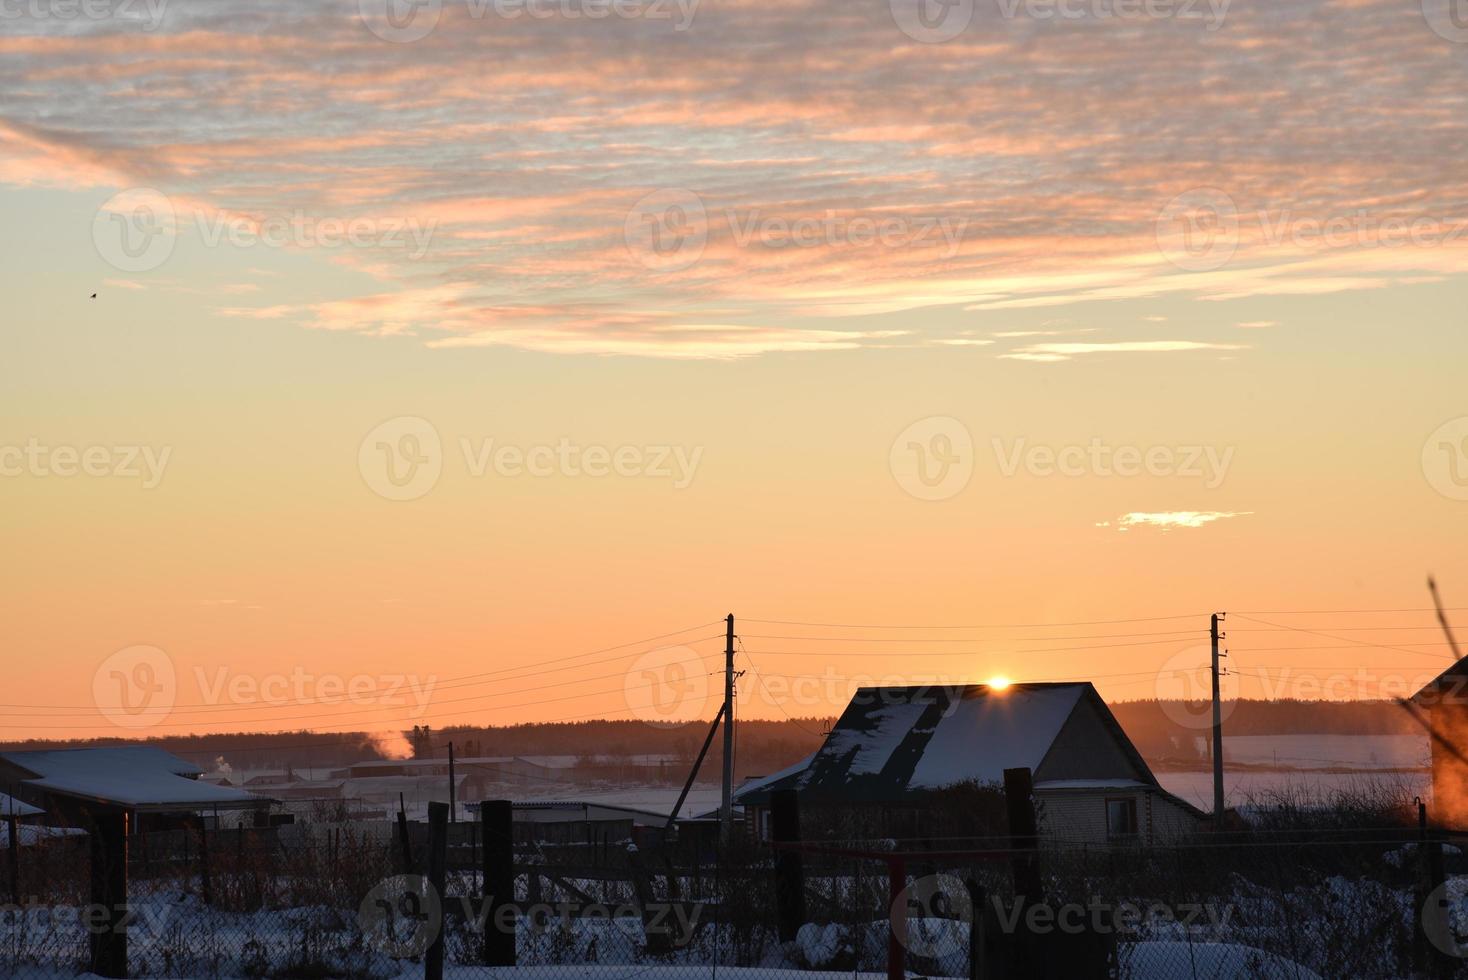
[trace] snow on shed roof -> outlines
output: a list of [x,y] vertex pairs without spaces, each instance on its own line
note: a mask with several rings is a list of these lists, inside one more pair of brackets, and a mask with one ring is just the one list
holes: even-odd
[[[748,802],[759,803],[764,801],[770,792],[777,788],[788,788],[787,784],[793,783],[794,779],[808,767],[815,757],[813,754],[773,774],[748,780],[735,789],[731,801],[732,805],[741,806]],[[710,811],[717,814],[719,810]]]
[[[983,686],[864,688],[857,693],[810,764],[794,779],[778,780],[816,798],[862,800],[895,799],[913,791],[934,790],[966,781],[1001,782],[1005,768],[1038,768],[1081,698],[1091,691],[1089,683],[1017,684],[1000,692]],[[746,795],[746,802],[756,803],[763,792]]]
[[240,790],[203,783],[196,778],[204,771],[198,766],[151,746],[116,746],[110,747],[0,753],[0,760],[34,775],[21,781],[51,793],[134,809],[194,809],[210,807],[239,808],[264,804],[269,800]]
[[17,799],[0,791],[0,816],[8,816],[13,815],[19,817],[35,816],[44,813],[43,809]]

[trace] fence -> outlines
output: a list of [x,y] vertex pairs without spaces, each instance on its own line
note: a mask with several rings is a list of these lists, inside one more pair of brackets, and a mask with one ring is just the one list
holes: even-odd
[[[1224,835],[1161,847],[1051,843],[1035,849],[1007,839],[825,840],[794,845],[599,842],[509,845],[508,807],[453,827],[375,825],[178,831],[129,840],[124,917],[128,975],[186,977],[416,977],[487,978],[509,975],[558,980],[815,977],[904,975],[951,977],[1290,978],[1465,976],[1468,870],[1456,849],[1381,830]],[[70,977],[92,966],[98,930],[117,927],[112,910],[91,908],[98,849],[86,836],[33,839],[8,863],[19,896],[0,915],[0,975]]]

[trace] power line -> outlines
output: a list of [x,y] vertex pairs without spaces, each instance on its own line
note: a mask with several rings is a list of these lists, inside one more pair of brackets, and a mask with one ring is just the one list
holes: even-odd
[[1242,618],[1266,626],[1289,630],[1304,633],[1350,644],[1356,646],[1389,650],[1394,650],[1399,652],[1416,653],[1406,647],[1415,646],[1439,646],[1444,645],[1442,641],[1432,644],[1413,644],[1395,645],[1373,644],[1334,635],[1317,630],[1300,627],[1292,627],[1287,625],[1261,619],[1245,614],[1235,614]]
[[1080,640],[1129,638],[1138,636],[1151,637],[1167,636],[1181,639],[1207,632],[1196,630],[1175,630],[1158,632],[1098,634],[1075,636],[997,637],[962,637],[950,639],[927,639],[845,636],[816,636],[748,634],[749,638],[811,642],[907,643],[934,644],[938,643],[995,642],[1050,642]]
[[[661,678],[648,684],[628,686],[611,690],[581,693],[558,698],[541,699],[517,704],[489,706],[496,711],[502,711],[525,707],[535,707],[540,705],[660,686],[666,683]],[[115,728],[116,724],[102,725],[10,725],[0,724],[0,729],[14,728],[29,729],[74,729],[91,730]],[[426,713],[399,718],[390,717],[381,719],[383,723],[401,723],[414,722],[443,715]],[[273,722],[278,721],[317,718],[316,714],[269,719]],[[482,700],[485,696],[445,701],[439,704],[449,704],[464,701]],[[368,709],[358,712],[345,712],[340,714],[376,713]]]
[[[1296,610],[1276,610],[1270,611],[1248,610],[1238,615],[1314,615],[1337,614],[1376,614],[1399,613],[1434,613],[1438,610],[1434,607],[1425,608],[1375,609]],[[1449,607],[1443,611],[1468,611],[1468,607]]]
[[[502,668],[497,670],[446,678],[451,682],[521,671],[527,671],[523,675],[512,677],[499,677],[493,682],[512,681],[541,676],[546,673],[545,665],[573,660],[665,639],[712,625],[704,625],[594,651],[547,660],[537,664]],[[173,710],[196,708],[216,710],[246,710],[267,707],[260,704],[210,704],[205,701],[174,705]],[[659,648],[651,647],[595,661],[558,668],[557,671],[583,668],[609,663],[650,652]],[[12,704],[0,704],[4,708],[97,708],[95,704]],[[440,683],[434,681],[433,690],[444,690],[478,686],[492,681],[478,681],[466,684]],[[293,706],[316,703],[331,703],[325,699],[319,698],[295,699],[276,706]],[[689,644],[703,642],[723,636],[719,634],[682,641]],[[347,697],[345,693],[337,698]]]
[[[450,704],[504,697],[552,688],[561,688],[572,685],[626,676],[626,670],[573,681],[563,681],[531,687],[454,699],[436,700],[434,704]],[[321,699],[302,699],[304,700],[265,704],[237,705],[220,705],[217,709],[272,710],[314,703],[318,703]],[[36,715],[11,714],[10,717],[93,717],[98,713],[98,707],[94,705],[89,711],[67,713],[47,712]],[[371,714],[380,711],[382,707],[398,707],[394,705],[384,705],[377,708],[363,708],[340,712],[332,712],[334,717],[358,714]],[[199,714],[199,710],[181,710],[170,707],[168,714],[170,718],[175,714]],[[295,718],[310,718],[314,715],[287,716],[267,720],[291,720]],[[586,697],[608,692],[584,692],[570,697]],[[266,718],[250,718],[243,721],[264,721]],[[496,709],[507,706],[491,706]],[[627,690],[636,688],[622,688]]]
[[743,641],[743,637],[736,637],[742,651],[748,661],[758,683],[769,699],[774,702],[781,712],[789,721],[808,734],[818,737],[823,737],[805,727],[785,710],[783,703],[774,697],[765,683],[763,675],[754,663]]
[[914,625],[825,623],[771,619],[741,618],[743,622],[771,625],[787,625],[826,628],[956,630],[1002,628],[1040,628],[1103,625],[1164,621],[1168,620],[1202,618],[1206,613],[1185,614],[1140,618],[1066,622],[952,625]]
[[[1008,652],[1026,655],[1040,653],[1084,651],[1089,650],[1122,648],[1187,642],[1184,637],[1165,640],[1139,641],[1130,643],[1090,645],[1054,648],[1021,649]],[[966,650],[962,651],[920,651],[921,655],[927,657],[979,656],[989,656],[1006,652],[1001,650]],[[896,655],[892,652],[872,651],[843,651],[839,653],[839,657],[892,657]],[[824,656],[820,651],[762,651],[761,656]]]

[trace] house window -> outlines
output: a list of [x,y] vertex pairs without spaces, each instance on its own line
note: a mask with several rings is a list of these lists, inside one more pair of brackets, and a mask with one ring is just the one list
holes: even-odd
[[1113,839],[1134,837],[1138,834],[1136,800],[1132,798],[1108,799],[1106,803],[1107,827],[1108,837]]

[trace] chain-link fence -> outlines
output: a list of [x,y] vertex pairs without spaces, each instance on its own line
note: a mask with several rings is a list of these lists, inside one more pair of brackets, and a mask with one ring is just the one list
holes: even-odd
[[[0,915],[0,975],[72,977],[93,967],[99,931],[125,931],[127,974],[152,977],[431,977],[441,955],[444,977],[528,976],[549,980],[700,977],[760,980],[778,975],[984,977],[1253,978],[1468,976],[1468,867],[1454,847],[1381,832],[1251,835],[1161,847],[1046,844],[1035,851],[1011,850],[1003,840],[831,840],[780,849],[742,841],[730,847],[639,833],[633,838],[517,843],[513,850],[513,896],[491,894],[508,878],[476,821],[450,826],[437,868],[427,826],[371,822],[221,830],[196,827],[128,838],[126,907],[120,920],[97,908],[96,851],[87,834],[23,837],[0,866],[14,897]],[[1039,889],[1039,897],[1017,896],[1017,886]]]

